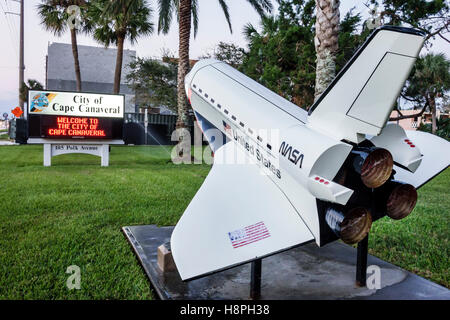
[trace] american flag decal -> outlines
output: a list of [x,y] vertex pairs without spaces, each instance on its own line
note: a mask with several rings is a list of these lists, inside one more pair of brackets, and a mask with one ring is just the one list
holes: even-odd
[[232,134],[231,128],[229,124],[224,121],[223,120],[223,124],[225,132],[230,135]]
[[270,234],[263,221],[257,223],[238,230],[233,231],[228,233],[233,248],[238,248],[266,238],[270,237]]

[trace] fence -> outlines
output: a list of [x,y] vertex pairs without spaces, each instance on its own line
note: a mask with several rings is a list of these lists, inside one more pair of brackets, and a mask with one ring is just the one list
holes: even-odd
[[[169,145],[177,143],[171,140],[171,136],[176,127],[177,115],[152,114],[148,114],[148,125],[147,136],[145,136],[145,114],[141,113],[125,113],[124,118],[124,140],[126,144],[131,144],[140,145],[144,144],[153,145],[159,144],[164,145]],[[194,118],[192,115],[189,120],[188,128],[191,133],[192,138],[193,136]]]
[[[171,141],[172,134],[176,127],[177,115],[148,114],[148,118],[147,137],[145,134],[145,115],[142,113],[125,113],[124,118],[123,136],[124,138],[125,144],[142,145],[171,145],[176,143],[175,141]],[[14,119],[16,120],[10,121],[9,134],[11,138],[22,144],[27,142],[28,136],[27,123],[27,119]],[[192,115],[189,120],[189,124],[188,128],[191,133],[191,137],[194,138],[194,118]]]

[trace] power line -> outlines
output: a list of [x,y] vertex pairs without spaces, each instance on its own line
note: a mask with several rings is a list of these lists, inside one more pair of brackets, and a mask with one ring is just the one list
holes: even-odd
[[[16,20],[11,17],[10,22],[13,28],[13,31],[15,35],[19,34],[19,32],[15,22]],[[11,12],[13,11],[10,9],[8,0],[4,0],[6,4],[7,9],[10,13]],[[16,47],[18,47],[18,45],[17,38],[13,38],[16,40]],[[17,15],[19,15],[18,13]]]
[[[12,23],[14,33],[17,34],[18,34],[18,30],[15,23],[14,24],[14,20],[11,20],[11,25]],[[6,5],[7,10],[10,12],[12,11],[7,0],[4,0]]]
[[[14,34],[9,20],[8,19],[7,12],[3,6],[2,2],[0,2],[0,6],[2,11],[3,11],[5,17],[5,21],[9,30],[9,35],[13,49],[15,53],[15,56],[18,56],[17,46],[17,42],[14,41]],[[5,0],[5,2],[6,4],[6,0]]]

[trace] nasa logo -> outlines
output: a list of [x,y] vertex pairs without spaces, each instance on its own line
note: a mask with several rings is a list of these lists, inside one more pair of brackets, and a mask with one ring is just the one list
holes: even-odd
[[283,141],[280,147],[279,152],[282,156],[286,158],[295,165],[299,164],[299,168],[302,168],[303,158],[304,160],[304,154],[302,154],[299,150],[295,149],[290,145],[284,141]]

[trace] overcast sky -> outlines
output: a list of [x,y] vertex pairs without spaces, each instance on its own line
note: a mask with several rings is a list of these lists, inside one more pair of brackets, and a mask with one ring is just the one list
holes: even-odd
[[[246,47],[246,42],[242,34],[243,26],[249,22],[257,27],[259,21],[259,17],[247,2],[242,0],[228,0],[234,33],[231,35],[217,0],[199,0],[200,13],[199,18],[199,30],[196,39],[191,39],[190,58],[196,58],[213,49],[219,41],[232,42],[241,46]],[[18,103],[18,62],[19,40],[19,17],[11,14],[5,15],[5,11],[19,12],[19,4],[11,0],[0,0],[0,37],[1,41],[0,60],[0,116],[5,111],[9,113]],[[36,79],[42,83],[45,83],[45,60],[48,44],[52,42],[70,43],[70,37],[68,33],[59,38],[44,30],[36,13],[36,7],[40,0],[25,0],[25,79]],[[173,23],[171,32],[165,36],[155,34],[149,37],[141,38],[135,46],[126,43],[125,48],[136,50],[139,57],[160,57],[162,48],[166,48],[177,55],[178,42],[177,25]],[[360,1],[341,0],[341,17],[353,6],[366,17],[368,9]],[[433,46],[432,51],[444,52],[450,57],[450,50],[447,42],[436,40]],[[101,46],[89,37],[79,35],[77,44],[86,45]],[[154,6],[156,12],[156,0],[149,0],[150,5]],[[156,16],[154,12],[153,19],[156,25]],[[74,59],[71,55],[68,59]]]

